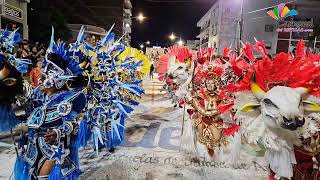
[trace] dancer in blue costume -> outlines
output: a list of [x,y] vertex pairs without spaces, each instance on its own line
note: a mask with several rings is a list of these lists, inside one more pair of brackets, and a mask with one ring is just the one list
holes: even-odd
[[80,130],[82,139],[82,145],[86,146],[88,140],[92,138],[94,147],[97,151],[100,148],[104,147],[112,152],[116,146],[120,145],[123,142],[125,134],[125,121],[129,113],[133,112],[133,107],[139,104],[135,99],[139,98],[144,92],[144,91],[141,87],[142,80],[137,75],[137,69],[143,65],[142,60],[141,61],[134,59],[136,57],[127,57],[120,59],[120,54],[126,50],[125,46],[120,41],[121,39],[114,41],[115,35],[111,32],[112,28],[111,28],[105,37],[97,43],[96,47],[90,47],[87,42],[84,44],[83,49],[91,58],[90,65],[90,72],[91,80],[90,87],[88,90],[88,104],[86,113],[82,122]]
[[[78,151],[79,145],[77,137],[79,128],[77,122],[78,115],[81,113],[86,105],[86,99],[84,93],[84,87],[75,81],[81,78],[83,72],[79,64],[79,49],[75,48],[71,45],[70,49],[66,49],[65,43],[60,42],[55,44],[54,37],[54,30],[52,30],[52,35],[50,45],[47,51],[46,57],[44,61],[40,81],[35,93],[35,108],[27,120],[28,132],[19,139],[18,146],[19,151],[15,166],[15,179],[66,179],[70,180],[77,179],[80,173],[79,166]],[[78,84],[71,87],[70,89],[70,84]]]
[[12,53],[15,46],[21,39],[19,33],[15,32],[17,31],[12,32],[5,30],[0,33],[0,132],[8,131],[16,126],[19,122],[15,114],[12,109],[12,105],[16,102],[17,95],[22,95],[23,91],[23,80],[21,74],[27,72],[28,66],[31,62],[27,59],[20,59],[15,57]]

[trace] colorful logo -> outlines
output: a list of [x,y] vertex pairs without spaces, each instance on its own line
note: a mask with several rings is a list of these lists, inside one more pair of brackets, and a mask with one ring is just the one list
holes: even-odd
[[282,20],[286,18],[291,16],[298,15],[298,11],[294,10],[295,9],[290,10],[286,5],[287,4],[283,3],[280,4],[272,10],[271,10],[266,13],[274,19],[277,20]]

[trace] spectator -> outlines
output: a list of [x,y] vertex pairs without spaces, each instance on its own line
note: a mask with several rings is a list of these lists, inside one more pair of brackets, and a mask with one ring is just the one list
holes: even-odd
[[152,64],[151,63],[150,70],[150,78],[152,81],[153,77],[154,65]]
[[35,88],[38,84],[39,77],[41,73],[42,62],[37,62],[36,67],[33,68],[29,74],[33,87],[34,86]]
[[[19,58],[27,58],[30,54],[30,49],[29,44],[27,40],[23,40],[19,45],[18,52],[19,50],[19,54],[21,57]],[[18,56],[18,53],[17,54]]]

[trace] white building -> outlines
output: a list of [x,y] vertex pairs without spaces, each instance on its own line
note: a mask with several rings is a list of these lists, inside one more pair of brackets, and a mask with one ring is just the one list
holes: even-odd
[[130,0],[124,0],[123,11],[123,33],[124,35],[123,40],[125,44],[125,45],[130,46],[131,40],[131,35],[130,35],[132,31],[131,27],[132,25],[132,19],[131,21],[132,13],[132,5]]
[[191,49],[194,50],[196,50],[199,46],[200,45],[200,41],[198,40],[187,40],[186,42],[186,46]]
[[197,37],[200,38],[200,48],[210,47],[214,49],[217,54],[221,54],[224,47],[229,46],[236,43],[237,25],[236,21],[240,16],[240,4],[238,1],[230,0],[218,0],[204,16],[198,21],[197,26],[201,28],[200,33]]
[[[267,15],[267,10],[274,6],[287,1],[283,0],[218,0],[207,13],[198,21],[197,26],[201,28],[200,33],[197,37],[200,38],[200,47],[211,47],[215,49],[217,55],[221,55],[224,47],[228,47],[232,45],[233,49],[236,49],[239,43],[240,35],[240,29],[242,29],[241,34],[241,38],[243,42],[249,42],[254,43],[254,38],[260,40],[264,40],[268,49],[271,54],[276,54],[278,34],[276,30],[278,22]],[[242,28],[240,28],[240,21],[242,18]]]

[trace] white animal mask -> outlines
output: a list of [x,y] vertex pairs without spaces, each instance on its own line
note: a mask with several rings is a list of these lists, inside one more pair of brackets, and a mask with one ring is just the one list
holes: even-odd
[[176,60],[176,57],[172,56],[171,58],[170,56],[169,63],[168,72],[169,78],[173,79],[178,85],[184,84],[187,79],[189,75],[189,71],[188,69],[189,65],[186,63],[182,63]]

